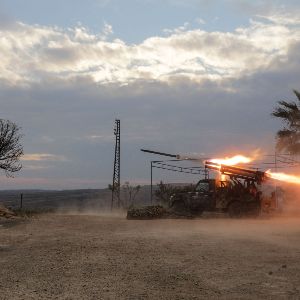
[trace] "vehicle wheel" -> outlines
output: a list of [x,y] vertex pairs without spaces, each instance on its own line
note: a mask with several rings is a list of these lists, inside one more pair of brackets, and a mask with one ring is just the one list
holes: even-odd
[[175,215],[182,217],[193,217],[192,211],[191,213],[189,206],[188,208],[183,198],[181,198],[174,201],[172,206],[171,208],[171,212]]
[[240,218],[244,216],[244,204],[239,201],[234,201],[230,203],[228,207],[228,213],[231,218]]
[[258,217],[260,214],[261,208],[259,203],[257,202],[249,202],[251,203],[247,203],[246,208],[247,216],[252,217]]
[[192,215],[197,216],[201,216],[203,213],[204,209],[202,207],[198,207],[190,210]]
[[172,208],[174,212],[184,212],[186,209],[184,201],[181,199],[177,199],[179,200],[175,200],[172,204]]

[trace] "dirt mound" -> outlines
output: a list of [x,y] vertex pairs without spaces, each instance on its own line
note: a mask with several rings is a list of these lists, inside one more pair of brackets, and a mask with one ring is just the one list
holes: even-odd
[[165,208],[159,205],[155,205],[157,206],[147,206],[140,208],[130,208],[127,212],[127,219],[150,219],[161,218],[165,216],[166,212]]
[[12,218],[16,216],[16,214],[12,211],[8,209],[2,205],[0,205],[0,218]]

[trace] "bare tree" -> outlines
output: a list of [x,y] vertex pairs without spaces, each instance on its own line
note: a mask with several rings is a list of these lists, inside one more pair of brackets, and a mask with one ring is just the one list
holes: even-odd
[[177,192],[177,188],[169,184],[166,184],[162,182],[164,181],[159,181],[161,182],[157,185],[157,189],[155,191],[155,195],[160,203],[168,204],[170,199],[171,195]]
[[20,127],[14,123],[8,120],[0,119],[0,169],[2,169],[8,177],[12,177],[12,173],[19,171],[22,167],[20,162],[20,158],[23,154],[23,148],[21,144],[20,145],[20,140],[22,136],[20,133]]
[[170,198],[173,194],[178,193],[186,193],[191,192],[195,190],[195,185],[193,184],[191,184],[183,186],[175,186],[171,184],[166,184],[162,182],[161,180],[159,184],[157,184],[157,188],[155,191],[155,195],[158,201],[159,202],[163,204],[169,204]]
[[134,205],[134,201],[136,196],[139,192],[141,188],[141,186],[139,185],[135,186],[129,185],[131,184],[127,181],[122,187],[123,193],[124,191],[125,201],[127,203],[123,203],[124,206],[125,204],[125,207],[129,206]]

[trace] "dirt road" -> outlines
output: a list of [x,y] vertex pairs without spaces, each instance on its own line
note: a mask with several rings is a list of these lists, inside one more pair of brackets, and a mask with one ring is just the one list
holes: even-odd
[[300,299],[300,219],[292,218],[283,218],[259,220],[240,220],[218,219],[137,221],[129,221],[120,217],[76,215],[48,215],[9,227],[1,225],[0,230],[0,299],[226,299]]

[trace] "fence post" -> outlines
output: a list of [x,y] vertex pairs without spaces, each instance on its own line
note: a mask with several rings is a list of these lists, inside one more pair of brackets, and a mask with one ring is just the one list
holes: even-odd
[[20,209],[23,209],[23,193],[21,193],[20,198]]

